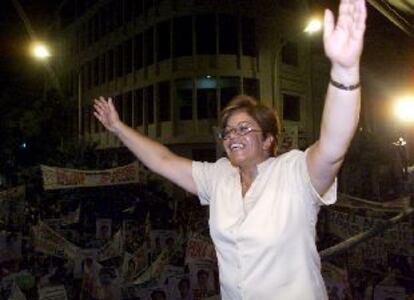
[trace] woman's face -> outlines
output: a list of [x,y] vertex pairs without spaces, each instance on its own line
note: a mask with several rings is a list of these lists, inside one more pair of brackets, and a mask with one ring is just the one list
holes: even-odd
[[265,160],[268,156],[268,150],[271,144],[271,137],[264,139],[261,129],[257,122],[248,114],[242,111],[238,112],[236,111],[228,118],[227,125],[224,129],[224,134],[223,145],[228,157],[233,165],[240,167],[252,165],[256,165]]

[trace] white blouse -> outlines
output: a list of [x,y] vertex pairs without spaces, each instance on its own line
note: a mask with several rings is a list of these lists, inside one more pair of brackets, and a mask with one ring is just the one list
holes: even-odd
[[320,270],[320,259],[315,244],[315,228],[319,206],[323,204],[333,204],[336,200],[337,180],[321,198],[311,184],[305,160],[306,152],[293,150],[276,158],[272,157],[258,165],[258,175],[243,199],[238,168],[233,167],[227,158],[221,158],[216,163],[193,162],[192,167],[193,178],[196,184],[201,204],[209,205],[210,215],[209,223],[211,236],[215,245],[218,261],[222,299],[234,300],[238,299],[265,300],[275,299],[282,300],[314,300],[328,299]]

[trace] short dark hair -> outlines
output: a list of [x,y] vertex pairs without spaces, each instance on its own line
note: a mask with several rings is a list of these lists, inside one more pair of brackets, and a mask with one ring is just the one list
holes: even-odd
[[276,155],[277,148],[278,142],[278,137],[280,133],[280,122],[277,113],[271,108],[260,103],[254,98],[250,96],[244,95],[238,95],[233,98],[226,107],[222,110],[220,120],[220,126],[222,130],[227,126],[228,118],[236,112],[245,112],[257,122],[261,129],[263,133],[263,137],[265,138],[269,136],[273,137],[274,141],[271,146],[270,155],[272,156]]

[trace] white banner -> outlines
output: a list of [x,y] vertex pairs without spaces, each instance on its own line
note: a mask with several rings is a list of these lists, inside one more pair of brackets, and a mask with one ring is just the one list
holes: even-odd
[[61,168],[41,165],[44,189],[47,190],[71,188],[88,187],[112,185],[132,183],[139,182],[139,168],[138,161],[124,166],[116,168],[103,170],[84,170]]
[[35,250],[41,252],[51,255],[65,258],[74,259],[77,255],[80,248],[68,241],[58,233],[42,222],[40,222],[39,225],[32,227],[33,230]]

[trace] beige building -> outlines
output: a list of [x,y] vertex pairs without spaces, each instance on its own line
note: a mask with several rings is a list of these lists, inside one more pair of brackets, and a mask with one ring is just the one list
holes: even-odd
[[[221,152],[216,146],[213,129],[216,124],[219,112],[233,96],[242,93],[254,96],[277,110],[285,127],[297,130],[299,137],[299,147],[304,148],[315,139],[321,112],[322,102],[327,82],[327,62],[320,63],[320,46],[316,52],[317,59],[311,55],[310,43],[321,43],[321,34],[309,38],[303,31],[306,19],[310,14],[306,1],[277,1],[229,0],[225,1],[181,0],[141,0],[83,1],[63,1],[59,11],[59,37],[60,53],[64,53],[60,66],[61,80],[73,104],[73,134],[98,143],[98,149],[122,149],[120,142],[103,129],[92,115],[92,99],[101,95],[114,97],[116,106],[124,122],[146,134],[166,144],[177,153],[200,160],[214,160]],[[317,75],[311,76],[311,69],[317,70]]]

